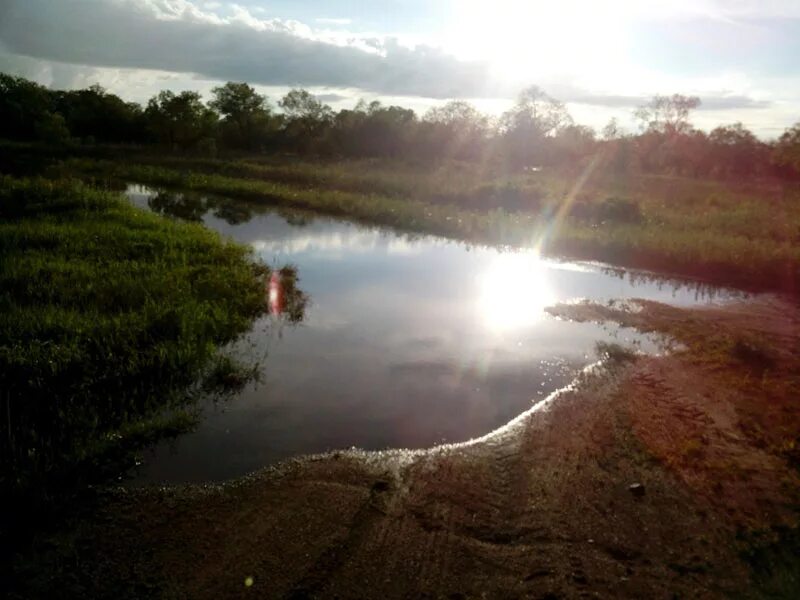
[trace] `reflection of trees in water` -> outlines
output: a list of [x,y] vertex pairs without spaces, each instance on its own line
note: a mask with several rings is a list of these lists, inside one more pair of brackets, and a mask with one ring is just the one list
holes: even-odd
[[148,207],[156,213],[187,221],[200,222],[203,216],[209,213],[231,225],[237,225],[248,222],[256,215],[274,212],[282,217],[290,225],[296,227],[304,227],[314,222],[315,217],[312,213],[256,204],[239,200],[202,194],[190,191],[177,191],[165,189],[158,189],[155,194],[148,201]]
[[190,192],[179,193],[166,190],[159,190],[156,194],[148,200],[148,206],[155,212],[167,216],[178,218],[182,220],[198,222],[202,220],[203,215],[208,211],[205,198],[198,194]]
[[[217,401],[230,400],[238,394],[249,384],[258,382],[267,360],[267,353],[260,354],[255,351],[256,343],[244,344],[257,330],[253,329],[222,351],[213,359],[202,376],[195,381],[188,394],[194,403],[203,396]],[[301,323],[305,317],[305,312],[310,300],[309,296],[298,287],[299,278],[296,265],[287,265],[279,269],[274,269],[269,277],[265,278],[265,293],[264,314],[269,314],[272,318],[265,325],[264,332],[270,331],[282,339],[284,326],[292,327]]]
[[628,281],[633,286],[644,284],[655,285],[658,290],[668,289],[675,293],[685,290],[694,294],[694,299],[698,301],[712,301],[723,295],[744,298],[748,297],[747,292],[722,287],[702,281],[676,277],[671,277],[646,271],[625,269],[614,267],[602,267],[603,273]]
[[282,339],[285,326],[292,327],[302,322],[310,300],[309,296],[298,287],[299,278],[296,265],[287,265],[279,269],[273,270],[265,285],[265,311],[271,318],[261,321],[261,326],[254,328],[219,355],[200,383],[202,392],[215,401],[231,400],[247,386],[261,382],[270,349],[270,340],[275,338]]
[[297,266],[288,265],[281,268],[270,282],[269,294],[277,293],[278,297],[274,303],[272,296],[268,300],[270,304],[270,312],[282,318],[287,322],[294,325],[302,322],[309,300],[309,296],[298,288]]
[[309,213],[297,211],[292,211],[284,209],[276,211],[289,225],[297,227],[306,227],[314,222],[314,216]]
[[245,223],[252,219],[255,213],[254,207],[245,203],[224,199],[219,199],[215,200],[209,199],[210,209],[213,205],[213,212],[214,216],[223,220],[230,225],[236,225]]

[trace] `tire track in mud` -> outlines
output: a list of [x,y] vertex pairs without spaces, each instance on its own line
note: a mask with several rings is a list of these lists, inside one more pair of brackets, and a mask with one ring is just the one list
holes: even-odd
[[372,536],[376,525],[386,518],[386,496],[391,494],[392,482],[386,479],[378,479],[373,484],[368,498],[353,517],[353,523],[346,536],[340,541],[329,546],[314,563],[303,577],[292,588],[284,597],[288,600],[302,600],[318,597],[324,590],[333,577],[340,571],[359,547]]

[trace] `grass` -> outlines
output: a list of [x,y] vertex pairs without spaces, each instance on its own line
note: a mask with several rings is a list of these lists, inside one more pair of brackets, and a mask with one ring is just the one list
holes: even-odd
[[786,186],[732,184],[650,176],[615,176],[594,172],[579,191],[573,190],[580,171],[506,173],[488,166],[455,163],[432,167],[375,161],[312,162],[289,159],[223,161],[139,156],[128,162],[82,158],[63,161],[53,172],[79,174],[84,177],[129,181],[309,210],[373,224],[489,244],[541,247],[545,253],[654,270],[749,288],[795,291],[800,280],[800,191]]
[[611,365],[623,365],[635,361],[637,357],[637,353],[634,349],[620,345],[621,344],[599,341],[595,345],[595,353]]
[[219,348],[249,329],[253,320],[265,310],[264,284],[269,268],[255,262],[250,249],[225,240],[200,225],[166,219],[131,206],[116,194],[100,191],[75,181],[4,178],[0,178],[0,447],[2,454],[0,486],[9,493],[44,497],[82,481],[90,481],[110,466],[106,458],[120,456],[125,450],[151,442],[161,433],[177,432],[188,424],[187,404],[206,373],[210,385],[240,380],[245,374],[228,360],[219,359]]

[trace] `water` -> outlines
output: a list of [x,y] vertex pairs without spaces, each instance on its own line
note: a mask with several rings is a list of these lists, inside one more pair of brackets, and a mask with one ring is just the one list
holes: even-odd
[[197,482],[235,477],[291,456],[355,446],[366,449],[417,448],[467,440],[498,428],[553,391],[569,383],[580,368],[596,360],[594,345],[599,340],[639,344],[645,351],[657,350],[653,340],[622,328],[559,321],[542,310],[552,303],[586,298],[604,302],[612,299],[643,298],[684,305],[727,300],[741,294],[728,290],[680,284],[604,269],[599,265],[542,260],[532,253],[476,247],[431,236],[408,237],[388,230],[217,199],[161,194],[140,186],[128,186],[127,195],[135,204],[197,220],[225,235],[252,245],[269,265],[296,265],[302,290],[311,296],[303,323],[292,327],[269,316],[257,322],[251,334],[231,350],[241,356],[264,357],[261,378],[230,401],[203,406],[204,418],[196,431],[150,451],[137,479],[143,482]]

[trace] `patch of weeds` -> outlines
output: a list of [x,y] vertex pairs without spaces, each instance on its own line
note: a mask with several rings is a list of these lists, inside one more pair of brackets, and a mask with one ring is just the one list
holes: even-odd
[[633,349],[625,347],[619,344],[599,341],[595,345],[595,352],[600,358],[611,364],[621,365],[635,361],[637,357],[637,353]]
[[239,392],[250,382],[257,378],[259,371],[258,365],[246,365],[227,355],[219,355],[215,359],[211,367],[203,379],[202,388],[204,392],[221,396],[228,396]]
[[606,221],[614,223],[639,223],[643,221],[643,215],[639,204],[633,200],[622,198],[610,197],[598,204],[596,208],[596,218],[602,221]]

